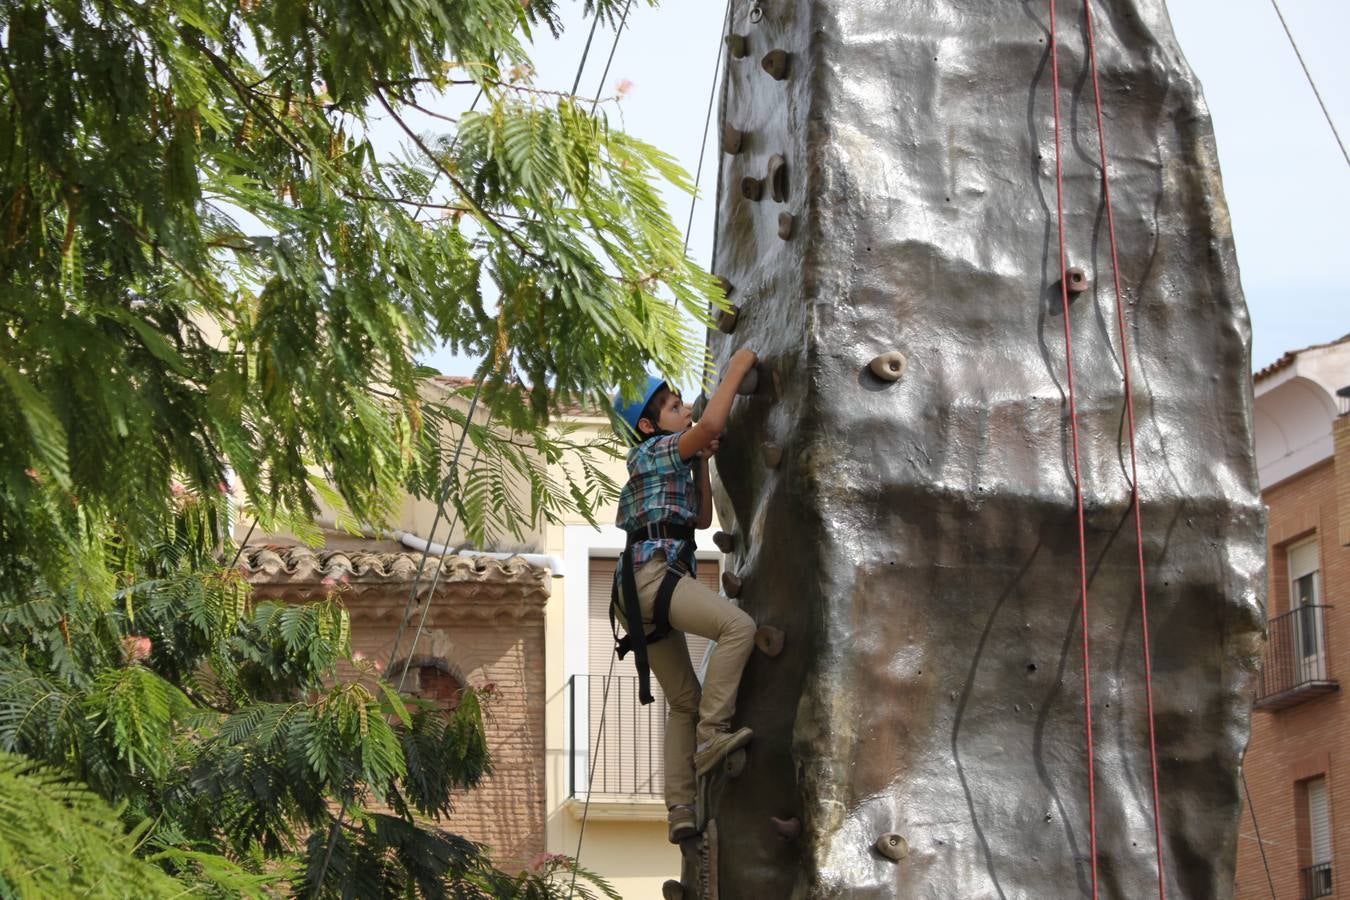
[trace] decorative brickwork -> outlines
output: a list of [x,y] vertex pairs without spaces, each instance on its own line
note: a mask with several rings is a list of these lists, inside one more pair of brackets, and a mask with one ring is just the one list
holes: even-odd
[[1244,766],[1252,800],[1241,821],[1236,895],[1239,900],[1267,900],[1271,896],[1250,812],[1255,811],[1278,899],[1296,900],[1304,896],[1302,869],[1311,865],[1306,790],[1306,781],[1324,775],[1330,800],[1333,856],[1333,897],[1350,897],[1350,890],[1340,887],[1350,875],[1350,710],[1345,682],[1350,676],[1350,552],[1341,539],[1342,502],[1338,494],[1339,472],[1350,466],[1343,419],[1338,422],[1338,455],[1268,489],[1263,496],[1269,507],[1269,613],[1273,617],[1290,610],[1291,596],[1287,549],[1313,536],[1318,548],[1321,602],[1336,607],[1326,613],[1324,638],[1329,676],[1343,681],[1342,689],[1275,712],[1257,711],[1252,718],[1252,734]]
[[[407,664],[404,692],[456,705],[463,686],[477,689],[485,695],[488,742],[495,771],[478,789],[462,794],[445,826],[448,830],[488,846],[498,865],[517,868],[545,849],[544,726],[545,689],[544,606],[551,588],[547,571],[520,561],[457,556],[438,562],[443,569],[416,647],[411,647],[427,594],[422,588],[397,653],[394,644],[421,554],[313,551],[303,547],[247,547],[240,564],[258,596],[303,602],[337,591],[351,613],[353,650],[389,672],[396,684]],[[437,561],[433,555],[420,584],[429,588]],[[345,666],[341,677],[359,677],[355,670]]]

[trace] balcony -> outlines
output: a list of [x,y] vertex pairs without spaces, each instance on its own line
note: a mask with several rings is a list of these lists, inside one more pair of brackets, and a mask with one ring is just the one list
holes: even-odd
[[1333,607],[1320,605],[1304,605],[1268,621],[1268,639],[1260,686],[1254,708],[1265,710],[1280,710],[1338,690],[1338,682],[1333,678],[1328,666],[1326,614]]
[[1302,890],[1301,897],[1305,900],[1316,900],[1316,898],[1328,897],[1333,895],[1332,864],[1328,862],[1303,868],[1301,872],[1302,880]]
[[666,704],[654,677],[651,685],[657,702],[644,706],[638,702],[638,680],[636,675],[573,675],[568,682],[569,725],[569,806],[577,816],[589,798],[589,817],[612,819],[665,819],[663,753]]

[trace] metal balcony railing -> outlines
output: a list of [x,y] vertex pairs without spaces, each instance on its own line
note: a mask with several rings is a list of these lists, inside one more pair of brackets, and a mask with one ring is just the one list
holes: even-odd
[[1314,900],[1333,895],[1332,866],[1331,862],[1326,862],[1301,869],[1302,881],[1302,900]]
[[569,680],[569,796],[584,799],[589,791],[592,797],[660,799],[664,796],[664,734],[667,706],[653,676],[652,687],[656,702],[643,706],[638,701],[638,680],[636,676],[573,675]]
[[1255,705],[1258,709],[1280,709],[1300,703],[1313,697],[1338,690],[1338,683],[1329,671],[1327,648],[1327,611],[1334,607],[1319,605],[1304,605],[1268,621],[1268,639],[1260,688]]

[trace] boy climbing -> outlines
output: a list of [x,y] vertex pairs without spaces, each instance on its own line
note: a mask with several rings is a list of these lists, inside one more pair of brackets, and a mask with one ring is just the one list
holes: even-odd
[[[697,781],[752,739],[752,729],[729,730],[741,675],[754,643],[754,621],[742,610],[694,579],[695,529],[711,526],[712,502],[707,460],[715,453],[739,386],[758,361],[755,352],[742,348],[731,357],[726,375],[709,400],[697,424],[679,394],[658,378],[649,378],[642,399],[626,404],[616,396],[615,407],[632,431],[627,462],[629,479],[621,493],[617,523],[629,536],[616,572],[610,617],[624,623],[625,637],[617,642],[620,659],[632,651],[638,668],[640,701],[652,702],[649,672],[655,674],[670,706],[665,735],[665,789],[671,843],[697,835],[699,826],[694,803]],[[701,691],[687,647],[686,632],[717,642]]]

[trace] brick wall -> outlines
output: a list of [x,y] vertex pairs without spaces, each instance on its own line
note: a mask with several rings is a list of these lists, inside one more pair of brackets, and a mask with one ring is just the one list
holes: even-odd
[[[551,586],[548,570],[517,560],[500,561],[460,556],[432,559],[421,597],[411,610],[411,624],[396,651],[395,640],[421,561],[416,554],[393,551],[370,541],[372,545],[319,550],[288,544],[258,544],[244,548],[240,565],[253,589],[254,598],[302,603],[337,594],[351,615],[352,650],[366,670],[401,672],[405,661],[410,665],[403,690],[451,707],[458,702],[462,686],[476,688],[485,694],[486,737],[494,771],[479,787],[456,795],[452,814],[442,824],[446,829],[487,846],[496,864],[509,870],[520,868],[545,849],[545,665],[544,612]],[[345,680],[364,677],[359,669],[343,663],[337,675]],[[435,582],[435,595],[422,619],[428,582]],[[422,622],[414,649],[413,636]]]
[[[509,618],[447,623],[432,622],[421,636],[404,690],[452,705],[457,700],[458,684],[480,689],[488,686],[485,708],[488,744],[495,772],[476,789],[458,795],[446,829],[488,846],[495,862],[509,869],[523,865],[545,849],[544,741],[544,635],[542,616],[531,621]],[[353,613],[352,648],[383,664],[389,662],[397,625],[363,621],[359,600],[347,603]],[[411,642],[410,632],[402,638],[405,650]],[[396,671],[401,671],[405,654],[400,654]]]
[[[1302,781],[1324,775],[1329,793],[1335,892],[1327,896],[1350,898],[1350,887],[1339,886],[1350,880],[1350,714],[1344,689],[1274,712],[1257,710],[1253,716],[1252,734],[1244,767],[1252,802],[1241,819],[1236,894],[1238,900],[1269,900],[1271,894],[1250,814],[1254,809],[1278,900],[1298,900],[1303,897],[1300,869],[1310,864],[1306,801]],[[1290,545],[1314,536],[1318,544],[1322,603],[1340,606],[1326,614],[1325,639],[1330,678],[1350,679],[1350,549],[1341,544],[1336,462],[1329,460],[1267,490],[1263,496],[1269,508],[1269,611],[1271,618],[1289,610],[1290,590],[1285,552]],[[1340,454],[1339,467],[1343,473],[1350,465],[1350,456]]]

